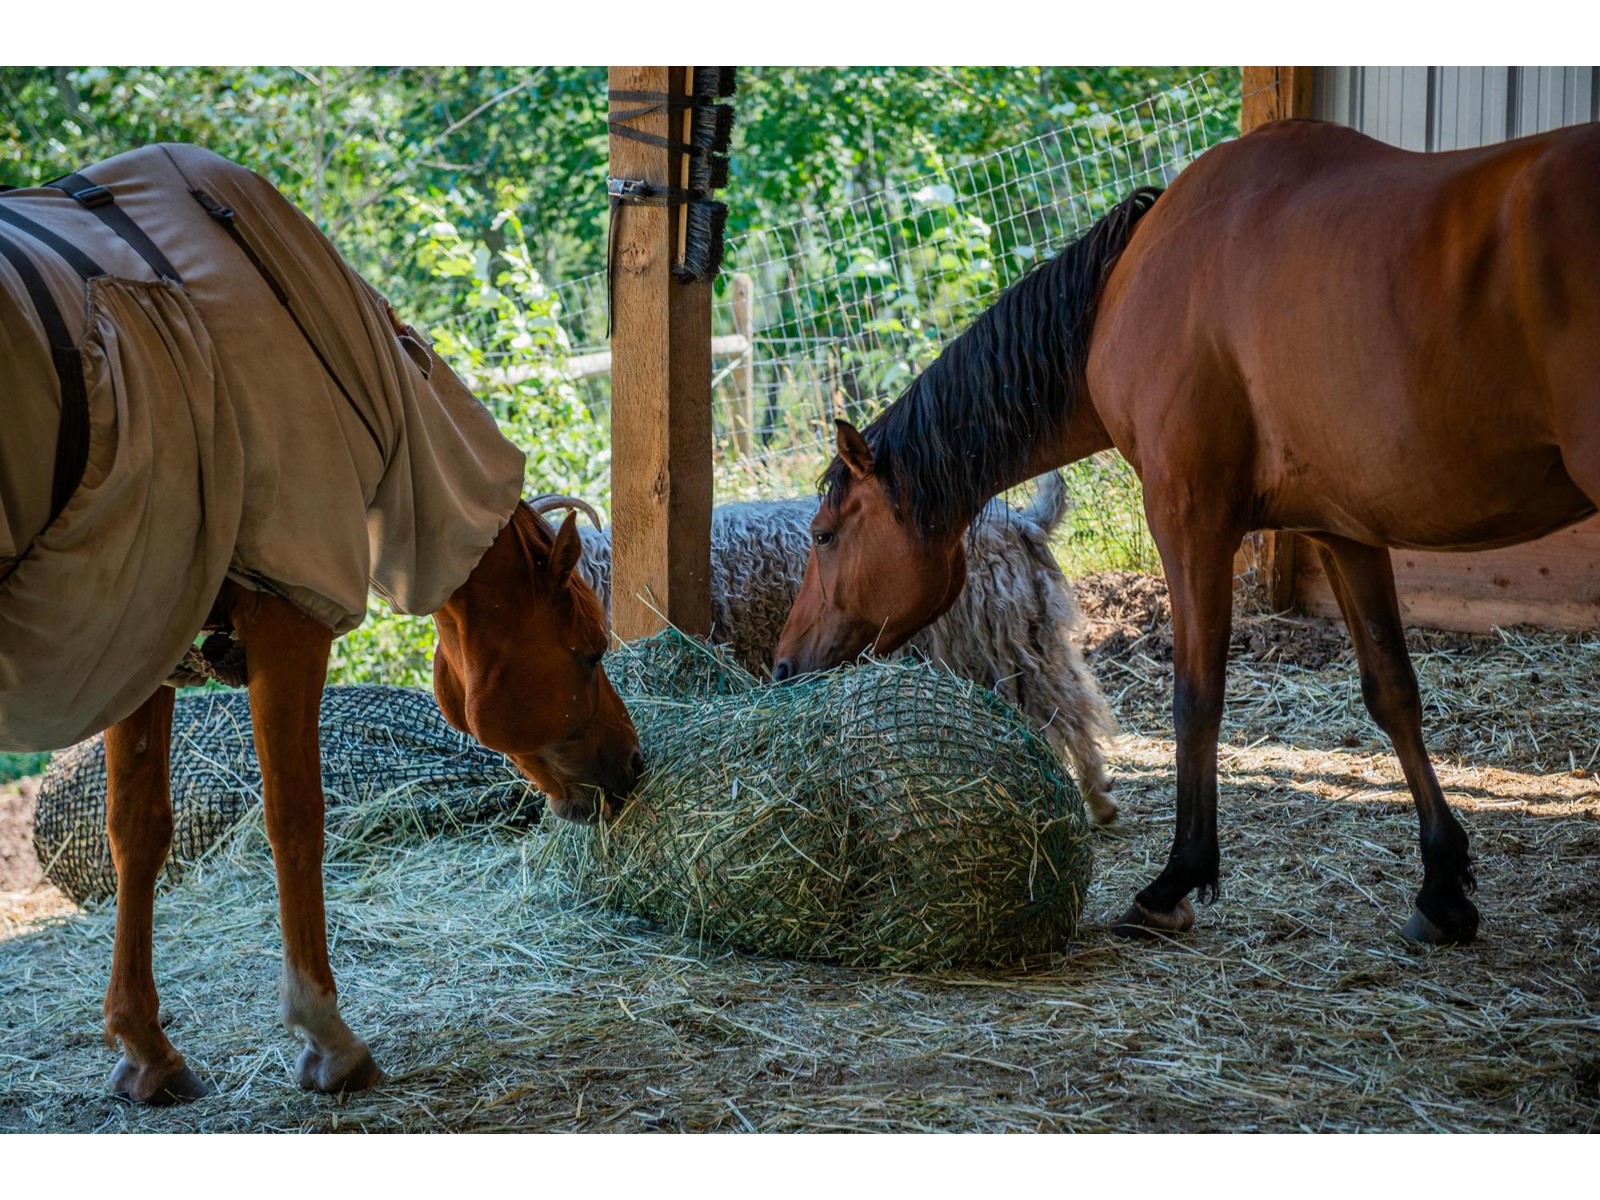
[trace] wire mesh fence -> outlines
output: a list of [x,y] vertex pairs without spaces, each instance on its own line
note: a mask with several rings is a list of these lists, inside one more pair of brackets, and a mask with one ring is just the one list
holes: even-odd
[[[1206,74],[1115,111],[1095,112],[1027,141],[784,225],[731,237],[713,301],[713,392],[717,499],[805,494],[831,456],[833,417],[865,422],[880,410],[1009,284],[1072,241],[1117,201],[1139,186],[1164,186],[1204,150],[1238,133],[1239,77]],[[599,272],[556,286],[553,314],[564,332],[564,357],[555,361],[549,339],[479,355],[475,382],[481,393],[535,378],[560,376],[599,424],[609,417],[610,389],[606,275]],[[1098,546],[1093,565],[1148,567],[1155,563],[1130,467],[1110,456],[1068,472],[1078,512],[1065,541],[1087,536]],[[481,347],[490,341],[459,325],[450,334]]]

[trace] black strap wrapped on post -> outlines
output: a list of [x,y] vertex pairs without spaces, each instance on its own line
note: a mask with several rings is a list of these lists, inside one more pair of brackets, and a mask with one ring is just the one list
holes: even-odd
[[[705,282],[714,278],[721,266],[727,205],[711,200],[712,192],[726,186],[733,111],[730,105],[717,103],[735,93],[735,67],[695,67],[686,94],[617,89],[608,92],[609,101],[643,105],[609,114],[607,124],[611,134],[683,155],[688,163],[686,187],[655,185],[643,180],[608,178],[607,299],[606,337],[611,337],[613,280],[619,208],[629,204],[685,208],[684,231],[672,274],[682,282]],[[670,116],[690,111],[689,140],[683,141],[633,128],[629,122],[662,112]]]
[[614,260],[618,223],[617,218],[619,207],[629,204],[653,207],[668,207],[692,200],[692,195],[682,189],[670,187],[658,187],[641,180],[630,180],[608,177],[608,196],[609,208],[607,250],[607,316],[606,337],[610,338],[612,330],[612,303]]

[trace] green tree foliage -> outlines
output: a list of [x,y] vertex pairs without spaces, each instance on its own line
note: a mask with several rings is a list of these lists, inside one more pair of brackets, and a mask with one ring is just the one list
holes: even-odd
[[[595,270],[603,263],[606,219],[605,69],[601,67],[394,68],[4,67],[0,71],[0,176],[11,184],[36,183],[132,147],[164,140],[195,141],[260,171],[315,217],[357,267],[425,320],[452,313],[452,289],[421,266],[411,213],[431,204],[467,238],[498,253],[500,213],[516,214],[540,275],[558,281]],[[1121,106],[1209,68],[918,67],[914,68],[765,67],[740,70],[729,201],[729,234],[781,224]]]
[[[610,488],[606,413],[593,411],[564,373],[569,323],[549,285],[600,270],[606,249],[606,75],[604,67],[0,67],[0,183],[33,185],[121,151],[158,141],[197,142],[263,173],[316,220],[349,260],[412,321],[435,328],[442,351],[472,382],[514,440],[529,451],[529,490],[577,492],[603,502]],[[805,297],[811,308],[840,313],[879,334],[910,333],[911,349],[843,361],[857,405],[869,410],[893,393],[1021,260],[1056,249],[1034,245],[1027,227],[997,229],[951,202],[939,185],[904,188],[912,180],[941,179],[972,159],[1067,126],[1105,142],[1128,133],[1112,127],[1112,111],[1208,70],[1237,97],[1235,68],[881,67],[761,67],[740,70],[728,203],[730,239],[834,210],[865,194],[903,189],[892,220],[871,230],[879,239],[815,240],[795,251],[828,260],[817,274],[867,301],[850,310],[843,294]],[[340,642],[334,673],[344,679],[426,680],[431,639],[426,623],[384,618]]]

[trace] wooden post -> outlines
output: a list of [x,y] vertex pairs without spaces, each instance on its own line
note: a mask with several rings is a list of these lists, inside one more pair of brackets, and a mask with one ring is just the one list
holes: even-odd
[[1248,132],[1260,125],[1277,120],[1311,116],[1313,67],[1247,67],[1242,67],[1242,88],[1241,133]]
[[[704,635],[710,631],[710,522],[712,503],[712,451],[710,283],[684,284],[672,276],[680,229],[677,208],[622,204],[618,209],[612,273],[612,401],[613,631],[625,641],[648,635],[671,623],[686,632]],[[681,183],[681,154],[613,134],[610,139],[610,173],[615,178],[643,180],[660,187]],[[684,94],[685,67],[612,66],[608,72],[611,90]],[[662,111],[629,122],[634,129],[674,141],[682,140],[682,126]],[[638,102],[612,100],[612,113],[646,107]]]
[[754,455],[754,306],[753,279],[747,274],[739,273],[732,276],[733,314],[736,334],[744,338],[747,347],[741,360],[735,364],[732,376],[735,404],[732,422],[733,439],[739,456],[748,458]]
[[[1258,126],[1277,120],[1311,116],[1313,68],[1308,66],[1245,67],[1242,71],[1241,133],[1247,133]],[[1300,539],[1291,533],[1264,532],[1250,535],[1255,544],[1255,568],[1264,577],[1266,601],[1274,611],[1286,611],[1296,604],[1295,561]]]

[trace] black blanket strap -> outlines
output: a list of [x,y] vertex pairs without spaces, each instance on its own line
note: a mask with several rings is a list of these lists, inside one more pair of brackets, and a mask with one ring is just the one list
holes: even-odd
[[388,461],[388,450],[369,419],[336,372],[304,323],[294,309],[287,292],[240,231],[232,208],[219,202],[207,192],[191,184],[185,176],[190,194],[223,229],[254,267],[296,326],[327,374],[368,432],[384,462]]
[[607,249],[607,317],[606,336],[608,340],[612,334],[615,249],[618,226],[618,208],[627,204],[661,207],[685,203],[695,198],[691,192],[675,186],[661,187],[644,181],[607,177],[609,203]]
[[[53,524],[80,484],[87,464],[89,433],[88,395],[81,353],[45,279],[22,247],[0,234],[0,253],[18,274],[36,310],[49,344],[52,364],[60,384],[61,402],[57,441],[53,469],[50,520]],[[75,260],[68,260],[87,279],[106,274],[97,268],[86,274]]]
[[115,203],[114,195],[108,187],[96,184],[79,174],[73,173],[45,185],[62,191],[90,212],[136,251],[158,277],[182,284],[182,278],[162,252],[135,221]]
[[57,233],[11,210],[0,204],[0,220],[10,224],[55,252],[86,280],[108,274],[105,270],[86,253]]

